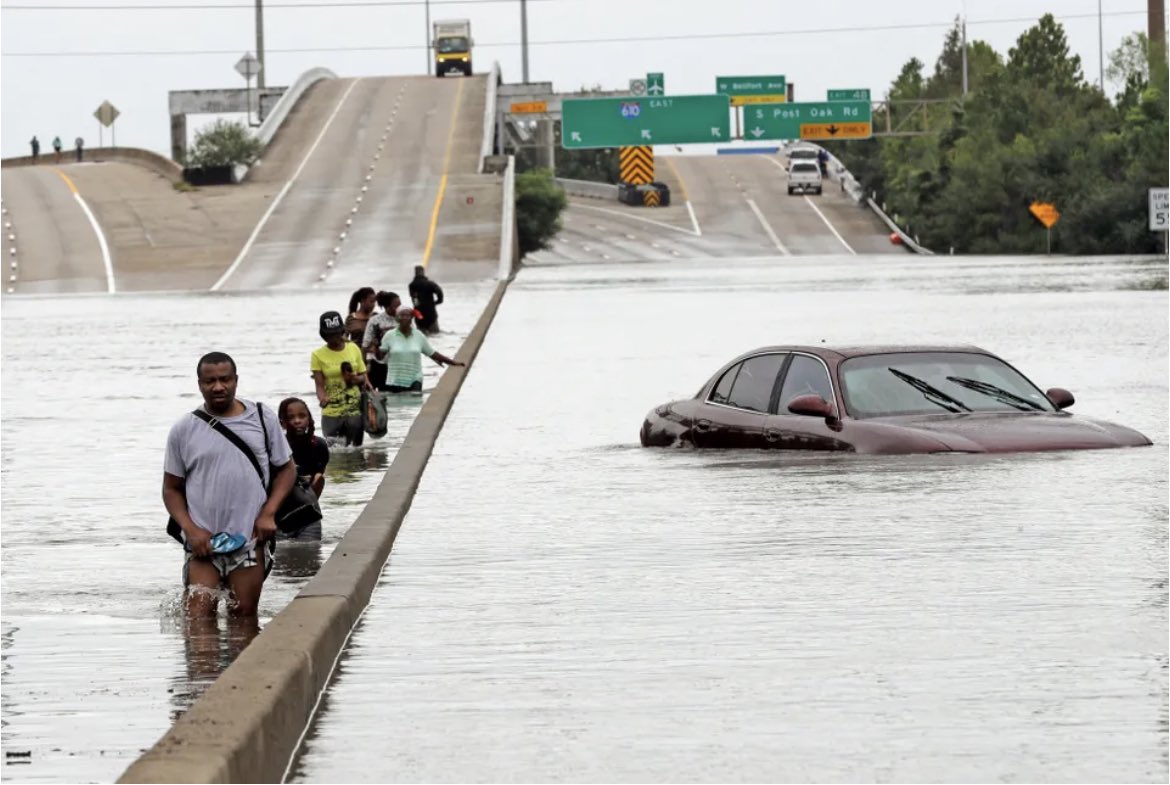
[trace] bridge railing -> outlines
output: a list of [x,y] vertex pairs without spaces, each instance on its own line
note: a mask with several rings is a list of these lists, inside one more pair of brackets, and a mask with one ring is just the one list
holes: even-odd
[[281,96],[264,121],[256,132],[256,137],[266,147],[271,141],[301,96],[316,82],[326,79],[336,79],[337,75],[328,68],[317,67],[304,72]]
[[483,133],[478,170],[479,174],[485,173],[486,159],[494,154],[496,133],[496,122],[497,88],[500,81],[500,68],[497,60],[487,76],[486,95],[483,125]]

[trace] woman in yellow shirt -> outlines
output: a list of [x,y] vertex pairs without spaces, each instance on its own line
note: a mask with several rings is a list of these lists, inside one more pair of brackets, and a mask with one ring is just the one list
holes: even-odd
[[315,383],[318,401],[322,409],[322,432],[327,437],[342,437],[347,445],[361,446],[364,436],[363,420],[359,397],[346,395],[347,380],[341,366],[347,362],[360,380],[361,386],[368,390],[372,388],[368,379],[363,354],[359,345],[346,340],[346,330],[341,314],[330,310],[320,316],[320,336],[326,343],[312,352],[310,366]]

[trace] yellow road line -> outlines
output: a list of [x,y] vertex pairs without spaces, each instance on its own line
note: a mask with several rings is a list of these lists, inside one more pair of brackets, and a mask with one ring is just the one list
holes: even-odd
[[443,171],[437,195],[433,206],[428,235],[423,255],[422,266],[427,268],[432,253],[439,215],[448,179],[448,172],[454,137],[459,115],[460,101],[465,79],[461,78],[458,83],[448,138],[442,167]]
[[54,172],[61,177],[74,195],[78,195],[79,191],[71,179],[61,170],[57,168],[54,168]]
[[673,174],[678,181],[683,193],[684,201],[689,201],[689,194],[684,180],[672,160],[672,156],[662,156]]

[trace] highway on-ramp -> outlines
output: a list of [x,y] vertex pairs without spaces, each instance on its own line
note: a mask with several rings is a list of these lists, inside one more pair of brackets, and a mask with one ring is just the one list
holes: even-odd
[[76,187],[62,167],[47,166],[7,168],[2,171],[7,268],[5,273],[6,287],[22,293],[67,292],[106,292],[110,289],[101,246],[93,226],[75,195]]

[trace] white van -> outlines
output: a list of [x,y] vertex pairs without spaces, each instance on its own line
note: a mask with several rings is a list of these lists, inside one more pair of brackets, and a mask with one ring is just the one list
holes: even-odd
[[787,188],[789,196],[799,190],[802,194],[810,192],[820,195],[822,191],[822,178],[818,163],[815,158],[811,160],[805,159],[797,159],[790,162],[787,178]]

